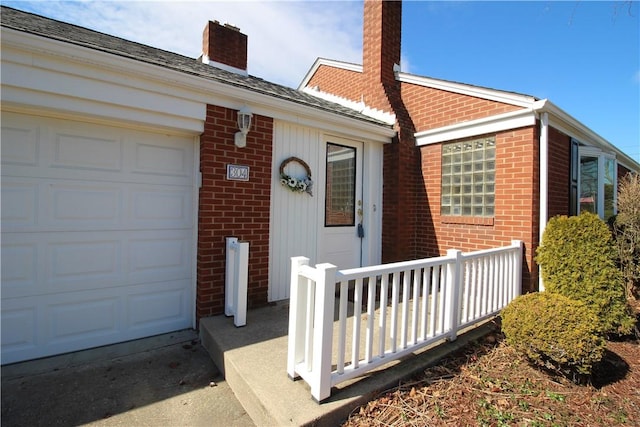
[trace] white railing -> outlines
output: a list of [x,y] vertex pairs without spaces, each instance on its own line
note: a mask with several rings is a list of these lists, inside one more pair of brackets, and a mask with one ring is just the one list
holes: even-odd
[[344,382],[441,340],[455,340],[459,331],[474,326],[495,315],[520,293],[522,278],[522,242],[514,240],[510,246],[464,254],[457,250],[448,250],[447,256],[338,271],[332,264],[318,264],[315,268],[308,265],[309,259],[301,256],[292,258],[287,372],[291,379],[302,378],[309,384],[313,398],[319,402],[329,397],[332,386]]
[[234,326],[239,327],[246,325],[247,302],[248,271],[249,259],[249,242],[241,242],[235,237],[226,237],[226,244],[225,286],[225,316],[234,316]]

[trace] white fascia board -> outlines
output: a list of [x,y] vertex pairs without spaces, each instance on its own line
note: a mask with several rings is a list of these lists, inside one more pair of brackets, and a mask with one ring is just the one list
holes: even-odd
[[80,120],[84,118],[95,123],[128,127],[147,131],[160,132],[165,131],[173,134],[200,135],[204,130],[204,121],[177,116],[161,115],[138,109],[126,108],[120,105],[111,105],[94,101],[56,95],[3,86],[2,91],[2,110],[28,114],[42,115],[64,119]]
[[[79,104],[77,108],[81,113],[94,114],[104,113],[104,107],[119,107],[129,111],[127,116],[131,120],[137,113],[144,115],[155,114],[159,116],[181,118],[185,120],[204,120],[207,111],[203,103],[154,91],[145,90],[135,86],[119,85],[108,81],[97,79],[90,72],[82,75],[66,73],[37,66],[31,67],[18,63],[3,58],[2,70],[3,88],[13,88],[12,93],[18,97],[12,101],[20,102],[19,90],[25,92],[24,96],[30,98],[34,105],[38,105],[38,101],[34,96],[39,93],[45,99],[57,96],[71,108],[70,102],[75,101]],[[94,108],[87,110],[89,103],[94,104]],[[165,119],[159,118],[160,124]]]
[[424,77],[399,72],[395,75],[398,81],[446,91],[479,98],[508,104],[526,108],[530,108],[535,101],[534,97],[514,93],[459,83]]
[[324,58],[317,58],[316,60],[310,69],[306,74],[299,85],[297,90],[301,90],[307,86],[310,80],[316,72],[321,65],[324,65],[356,72],[362,73],[363,69],[362,65],[350,63],[343,62]]
[[572,116],[545,98],[535,103],[533,107],[537,114],[544,112],[549,113],[549,125],[567,135],[576,139],[584,144],[595,146],[606,152],[615,153],[617,161],[630,170],[634,170],[640,173],[640,164],[633,159],[614,145],[592,130]]
[[420,132],[414,134],[417,146],[421,146],[485,134],[495,133],[507,130],[530,126],[536,124],[536,114],[531,108],[524,109],[460,123]]

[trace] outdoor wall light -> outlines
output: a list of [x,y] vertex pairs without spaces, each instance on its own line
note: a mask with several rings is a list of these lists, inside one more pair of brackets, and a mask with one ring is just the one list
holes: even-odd
[[248,133],[251,126],[252,118],[252,114],[250,110],[245,106],[240,109],[237,114],[237,121],[238,127],[240,131],[235,134],[235,144],[238,148],[242,148],[246,146],[246,136]]

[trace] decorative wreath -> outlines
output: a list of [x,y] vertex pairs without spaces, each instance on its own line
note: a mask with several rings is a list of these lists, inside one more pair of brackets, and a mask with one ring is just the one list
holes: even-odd
[[[289,157],[282,162],[279,169],[280,175],[280,184],[293,192],[299,193],[305,192],[312,196],[312,188],[313,182],[311,178],[311,170],[307,163],[301,159],[296,157]],[[306,170],[306,176],[301,178],[296,178],[289,175],[284,172],[285,167],[291,162],[295,162],[301,165]]]

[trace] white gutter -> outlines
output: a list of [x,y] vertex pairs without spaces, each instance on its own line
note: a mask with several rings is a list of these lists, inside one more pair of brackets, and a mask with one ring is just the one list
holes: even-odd
[[[547,112],[543,112],[540,116],[541,125],[540,132],[540,191],[540,203],[539,242],[542,242],[542,236],[545,230],[548,219],[548,171],[549,167],[548,156],[548,124],[549,118]],[[539,280],[539,291],[544,291],[545,289],[540,266],[538,266]]]

